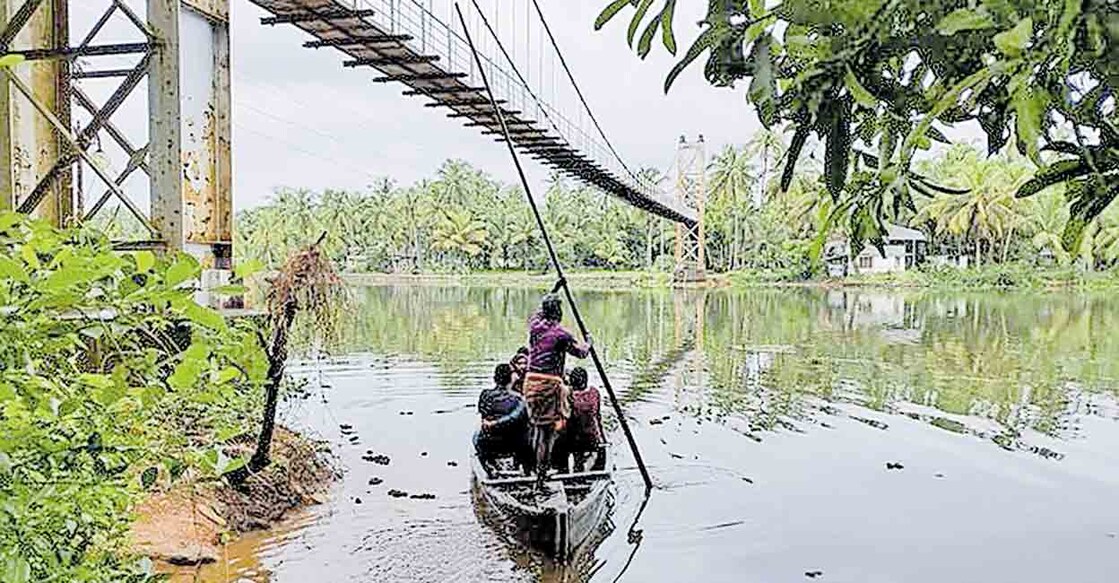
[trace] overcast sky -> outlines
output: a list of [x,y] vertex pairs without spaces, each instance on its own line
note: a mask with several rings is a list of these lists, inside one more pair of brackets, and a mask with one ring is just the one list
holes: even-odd
[[[342,54],[330,49],[311,50],[301,46],[310,37],[291,26],[264,27],[258,19],[267,14],[247,0],[232,0],[232,55],[233,63],[235,206],[245,208],[263,203],[276,186],[362,189],[380,175],[405,183],[432,176],[444,159],[461,158],[505,181],[512,182],[516,176],[504,146],[446,117],[447,109],[423,107],[426,99],[402,96],[403,85],[372,83],[375,70],[342,68]],[[744,143],[760,127],[741,90],[711,88],[702,78],[702,62],[686,71],[667,97],[662,90],[665,75],[675,61],[658,44],[645,62],[625,46],[626,16],[595,33],[593,22],[606,0],[540,0],[557,40],[606,133],[631,167],[652,166],[664,169],[671,163],[679,135],[705,135],[710,153],[727,143]],[[677,26],[683,50],[699,30],[694,24],[702,14],[677,13]],[[482,0],[507,6],[515,4],[518,22],[528,22],[528,0]],[[534,186],[546,177],[546,168],[528,159]],[[704,8],[702,2],[687,2],[679,10]]]

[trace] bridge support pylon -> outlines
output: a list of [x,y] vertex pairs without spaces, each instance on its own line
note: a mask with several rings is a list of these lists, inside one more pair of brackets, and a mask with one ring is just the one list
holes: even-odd
[[675,265],[673,273],[673,281],[677,284],[699,283],[706,281],[704,211],[706,196],[706,161],[704,140],[701,134],[696,142],[690,142],[682,135],[678,145],[676,160],[676,171],[675,192],[679,205],[696,209],[696,221],[692,223],[677,223],[675,233]]
[[[0,53],[20,54],[26,61],[0,73],[0,209],[16,210],[64,226],[91,222],[109,234],[118,249],[185,250],[198,258],[204,269],[203,289],[227,280],[232,258],[232,204],[229,0],[148,0],[126,3],[113,0],[0,0]],[[120,118],[138,110],[146,112],[147,123]],[[82,10],[78,21],[68,8],[80,3]]]

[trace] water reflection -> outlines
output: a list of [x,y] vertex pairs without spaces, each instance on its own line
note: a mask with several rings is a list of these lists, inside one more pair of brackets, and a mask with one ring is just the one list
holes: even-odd
[[[1119,494],[1117,374],[1119,302],[1103,295],[963,295],[803,289],[728,291],[582,293],[579,299],[658,485],[647,505],[633,464],[623,454],[613,526],[595,552],[566,568],[520,550],[477,516],[469,490],[468,437],[475,422],[473,404],[493,365],[525,341],[524,322],[540,295],[532,290],[393,286],[359,289],[345,349],[330,361],[302,363],[294,369],[321,379],[312,398],[289,403],[286,419],[334,441],[348,472],[333,501],[292,533],[261,546],[240,576],[250,580],[300,581],[304,580],[483,581],[741,580],[798,581],[820,570],[827,581],[1052,580],[1104,581],[1119,564]],[[390,498],[389,488],[437,495],[433,501]],[[340,422],[355,426],[361,441],[354,445],[337,433]],[[390,466],[375,466],[362,460],[372,452],[392,457]]]

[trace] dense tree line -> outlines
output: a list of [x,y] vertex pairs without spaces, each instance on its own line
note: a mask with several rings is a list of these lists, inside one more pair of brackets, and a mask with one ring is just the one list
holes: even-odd
[[[521,189],[499,183],[487,174],[461,161],[446,161],[433,179],[402,187],[385,180],[365,192],[327,191],[317,193],[300,189],[279,189],[268,204],[241,212],[237,218],[237,247],[240,258],[258,259],[273,267],[291,250],[326,231],[323,248],[349,271],[428,272],[463,272],[473,270],[541,270],[547,267],[547,257]],[[577,268],[630,269],[662,265],[673,248],[671,224],[622,203],[595,190],[556,176],[549,180],[542,209],[562,262]]]
[[[365,192],[278,190],[268,204],[238,214],[237,249],[241,259],[257,259],[274,268],[289,253],[325,231],[324,249],[349,271],[412,272],[461,272],[487,270],[545,270],[548,259],[520,189],[505,185],[462,161],[447,161],[433,179],[400,188],[387,180]],[[1035,165],[1010,149],[990,158],[972,146],[956,145],[915,164],[921,173],[953,190],[918,197],[913,208],[902,211],[897,220],[928,233],[933,254],[969,257],[972,263],[1039,262],[1097,268],[1119,262],[1119,210],[1109,210],[1089,222],[1075,248],[1061,244],[1070,216],[1064,185],[1057,185],[1031,198],[1017,198],[1014,192],[1035,177]],[[779,135],[763,131],[743,147],[727,147],[713,155],[708,166],[706,217],[708,268],[714,271],[761,270],[799,278],[819,272],[819,247],[826,238],[851,236],[847,225],[830,220],[836,203],[823,194],[826,180],[808,157],[784,191],[775,172],[787,148]],[[575,269],[670,270],[674,247],[674,224],[643,212],[584,185],[556,176],[549,181],[542,209],[562,261]]]

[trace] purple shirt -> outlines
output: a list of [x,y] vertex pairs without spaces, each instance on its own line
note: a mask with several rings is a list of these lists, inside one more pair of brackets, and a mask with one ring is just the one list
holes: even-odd
[[559,323],[546,319],[538,311],[529,321],[529,371],[539,373],[557,376],[563,376],[565,364],[565,357],[568,353],[578,358],[586,358],[589,352],[586,346],[581,344],[565,329]]

